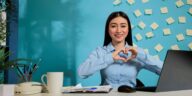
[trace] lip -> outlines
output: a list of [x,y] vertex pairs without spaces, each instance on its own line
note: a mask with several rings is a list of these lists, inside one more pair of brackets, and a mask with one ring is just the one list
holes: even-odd
[[119,38],[123,37],[123,34],[118,34],[114,35],[115,37]]

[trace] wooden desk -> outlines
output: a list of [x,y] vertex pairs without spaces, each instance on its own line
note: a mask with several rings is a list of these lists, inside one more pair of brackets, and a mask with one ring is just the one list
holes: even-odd
[[115,90],[113,90],[109,93],[80,93],[82,94],[77,93],[73,93],[57,94],[52,94],[42,93],[31,95],[14,95],[17,96],[191,96],[192,92],[192,90],[185,90],[177,91],[161,92],[146,92],[138,91],[134,93],[120,93]]

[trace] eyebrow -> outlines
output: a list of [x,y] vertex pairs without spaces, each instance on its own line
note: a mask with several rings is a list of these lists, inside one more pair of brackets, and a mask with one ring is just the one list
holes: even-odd
[[[123,24],[129,25],[126,23],[119,23],[121,24],[125,25]],[[110,23],[110,25],[113,24],[118,24],[116,23]]]

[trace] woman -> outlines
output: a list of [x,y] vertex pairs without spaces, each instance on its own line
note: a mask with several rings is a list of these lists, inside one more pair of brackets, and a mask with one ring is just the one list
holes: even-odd
[[127,15],[124,13],[120,11],[121,12],[114,12],[108,17],[105,28],[105,38],[103,47],[99,47],[91,53],[84,63],[80,65],[78,70],[80,78],[86,78],[98,71],[100,71],[102,80],[101,85],[110,85],[114,88],[117,88],[122,85],[126,85],[131,87],[135,87],[136,85],[136,78],[139,71],[143,68],[144,68],[157,74],[160,74],[162,67],[162,62],[159,60],[155,59],[144,51],[143,49],[139,48],[132,47],[132,43],[131,28],[130,21]]

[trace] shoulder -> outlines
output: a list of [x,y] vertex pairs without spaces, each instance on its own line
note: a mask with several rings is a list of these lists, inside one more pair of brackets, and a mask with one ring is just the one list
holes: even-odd
[[97,47],[96,47],[95,51],[100,53],[100,52],[104,53],[107,52],[107,47],[105,46],[99,46]]

